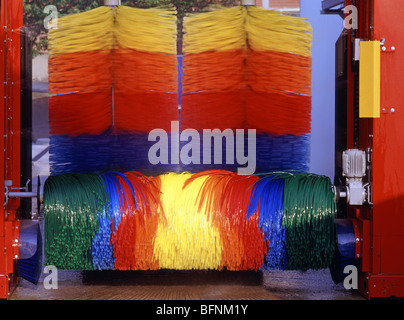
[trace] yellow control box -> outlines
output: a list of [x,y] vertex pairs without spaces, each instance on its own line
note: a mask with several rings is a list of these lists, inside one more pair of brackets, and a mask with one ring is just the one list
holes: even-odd
[[359,81],[359,114],[360,118],[380,118],[380,45],[380,41],[361,41],[360,44]]

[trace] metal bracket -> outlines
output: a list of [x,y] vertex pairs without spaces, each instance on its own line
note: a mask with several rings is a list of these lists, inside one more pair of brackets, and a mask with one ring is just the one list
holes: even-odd
[[354,61],[359,61],[360,59],[360,42],[364,40],[363,39],[357,38],[355,38],[354,43]]
[[368,147],[365,152],[366,154],[366,164],[367,162],[366,170],[367,172],[366,173],[368,180],[368,182],[364,187],[366,191],[366,199],[367,203],[371,206],[373,206],[372,187],[371,174],[372,176],[372,157],[373,149],[370,147]]
[[[323,14],[336,14],[340,16],[343,20],[345,18],[344,7],[344,0],[323,0],[322,3],[322,9],[320,13]],[[340,6],[342,5],[342,7],[338,8],[335,7]]]
[[121,4],[121,0],[104,0],[104,6],[120,6]]
[[[38,206],[43,200],[43,195],[41,192],[41,188],[39,176],[38,175],[38,180],[37,191],[35,192],[29,192],[28,189],[28,185],[30,182],[30,180],[27,181],[25,187],[11,187],[12,185],[12,181],[10,180],[6,180],[5,183],[5,201],[4,206],[8,205],[9,198],[37,198],[38,202]],[[12,191],[14,190],[20,190],[18,191]]]

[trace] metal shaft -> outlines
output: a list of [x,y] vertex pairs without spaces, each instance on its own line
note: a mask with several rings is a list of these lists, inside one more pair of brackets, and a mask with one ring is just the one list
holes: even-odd
[[242,0],[241,3],[243,6],[255,6],[256,4],[256,0]]
[[31,198],[39,196],[37,192],[8,192],[8,196],[11,198]]
[[104,0],[104,5],[107,6],[117,6],[121,5],[121,0]]

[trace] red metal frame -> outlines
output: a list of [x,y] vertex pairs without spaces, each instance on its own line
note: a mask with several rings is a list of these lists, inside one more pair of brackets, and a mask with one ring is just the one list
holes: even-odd
[[[5,181],[12,181],[12,187],[20,187],[20,65],[21,61],[20,38],[20,30],[23,25],[23,4],[22,0],[0,0],[1,7],[0,28],[0,58],[2,66],[0,76],[0,99],[1,103],[0,122],[0,131],[1,135],[0,144],[0,150],[5,150],[0,156],[0,190],[5,191]],[[4,206],[5,200],[3,196],[3,202],[0,206],[0,299],[7,299],[11,290],[17,281],[17,277],[13,276],[15,272],[15,261],[18,257],[18,247],[19,221],[17,218],[17,213],[19,206],[19,199],[10,199]]]
[[354,139],[355,73],[352,68],[352,41],[348,40],[348,95],[347,144],[348,148],[372,149],[372,191],[373,205],[360,208],[349,208],[347,217],[351,218],[359,231],[358,236],[361,245],[357,248],[361,264],[359,283],[359,290],[366,298],[393,297],[404,297],[404,144],[404,140],[401,134],[404,127],[404,79],[402,72],[404,68],[404,25],[401,20],[404,9],[402,1],[398,0],[346,0],[346,5],[352,4],[357,6],[359,15],[359,27],[357,31],[349,30],[349,38],[354,37],[366,40],[380,40],[384,37],[386,50],[381,50],[381,117],[373,119],[360,119],[358,123],[359,127],[359,138],[356,144]]

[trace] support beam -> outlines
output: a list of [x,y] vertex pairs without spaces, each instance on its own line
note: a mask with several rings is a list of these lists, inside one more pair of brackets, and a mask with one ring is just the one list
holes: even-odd
[[337,6],[342,5],[346,2],[343,0],[323,0],[322,3],[322,9],[323,11],[330,10],[336,7]]
[[343,0],[323,0],[322,3],[322,8],[321,13],[324,14],[337,14],[341,16],[341,18],[344,18],[345,17],[344,8],[345,1]]

